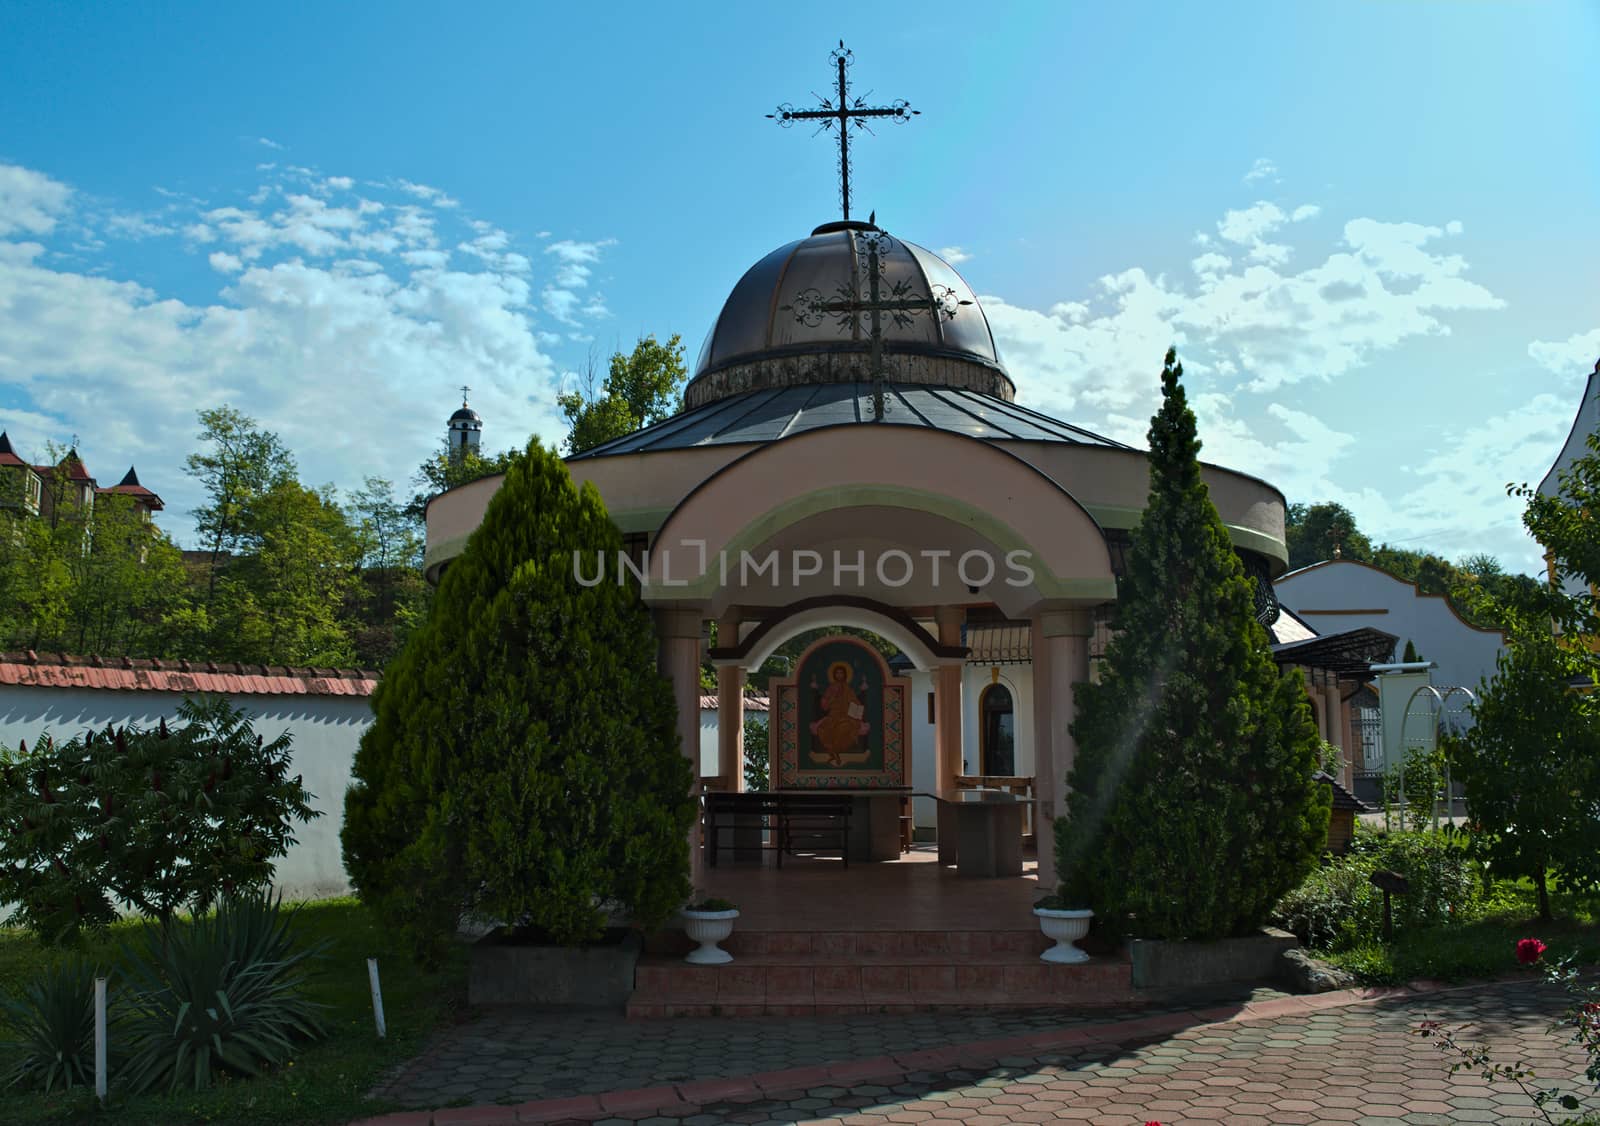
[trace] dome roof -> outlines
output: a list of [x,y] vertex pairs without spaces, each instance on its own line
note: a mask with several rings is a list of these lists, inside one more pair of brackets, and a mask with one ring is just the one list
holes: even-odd
[[[872,224],[846,220],[819,226],[810,237],[780,246],[752,266],[734,287],[707,336],[685,395],[689,406],[759,387],[867,378],[866,357],[870,348],[870,317],[864,313],[824,312],[807,307],[807,301],[868,300],[867,266],[870,236],[882,233]],[[880,299],[940,299],[953,311],[950,316],[921,312],[881,316],[885,355],[929,361],[925,363],[889,362],[886,378],[911,383],[939,382],[1012,398],[1014,391],[1002,365],[989,324],[970,287],[949,263],[923,247],[893,237],[880,241]],[[769,378],[769,369],[790,360],[784,378]],[[952,361],[961,369],[980,369],[958,373],[943,361]],[[930,376],[929,363],[948,374]],[[817,370],[816,357],[832,357]]]
[[449,422],[464,421],[481,421],[481,417],[478,413],[464,405],[463,407],[455,411],[450,417]]

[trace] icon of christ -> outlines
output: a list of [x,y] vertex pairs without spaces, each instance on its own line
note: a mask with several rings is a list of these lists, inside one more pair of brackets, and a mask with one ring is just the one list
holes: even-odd
[[813,682],[813,691],[820,691],[820,718],[808,725],[814,741],[809,757],[814,762],[822,762],[835,767],[863,763],[871,756],[871,750],[860,745],[872,728],[865,720],[865,706],[862,699],[868,686],[864,678],[860,683],[860,696],[851,683],[854,671],[849,663],[841,660],[830,664],[828,673],[829,682],[825,690]]

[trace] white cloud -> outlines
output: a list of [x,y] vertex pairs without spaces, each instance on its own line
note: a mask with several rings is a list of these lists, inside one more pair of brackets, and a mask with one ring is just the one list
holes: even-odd
[[1267,158],[1261,157],[1255,160],[1251,168],[1242,178],[1243,183],[1249,184],[1264,180],[1276,181],[1278,177],[1278,169],[1274,162]]
[[1533,341],[1528,347],[1529,356],[1541,366],[1560,375],[1570,375],[1590,372],[1596,362],[1600,360],[1600,327],[1585,333],[1576,333],[1563,342]]
[[953,266],[958,266],[972,259],[972,255],[959,246],[948,246],[938,250],[937,255]]
[[440,189],[431,186],[400,179],[396,186],[402,191],[424,201],[431,206],[446,209],[453,209],[459,207],[459,202]]
[[104,230],[110,235],[135,241],[146,238],[167,236],[178,233],[177,229],[158,217],[145,214],[131,213],[115,213],[106,217],[103,223]]
[[1225,241],[1247,248],[1247,256],[1250,260],[1278,265],[1287,261],[1290,251],[1287,246],[1267,242],[1264,237],[1284,225],[1289,219],[1277,205],[1266,201],[1259,201],[1250,207],[1242,210],[1229,210],[1217,224],[1218,235]]
[[283,150],[287,147],[266,137],[258,137],[256,140],[259,145],[273,150]]
[[555,258],[558,264],[554,280],[542,290],[543,308],[559,321],[576,326],[578,313],[594,318],[602,318],[610,314],[599,295],[587,295],[582,292],[588,288],[594,266],[599,260],[604,249],[614,245],[617,240],[608,238],[596,241],[560,240],[544,246],[544,253]]
[[0,163],[0,238],[19,233],[43,235],[53,232],[59,218],[67,208],[72,192],[69,187],[41,173],[15,165]]
[[1190,366],[1207,373],[1229,363],[1249,390],[1266,391],[1306,379],[1329,379],[1362,366],[1378,353],[1418,337],[1449,334],[1447,314],[1498,309],[1504,303],[1486,288],[1467,279],[1464,259],[1433,249],[1444,232],[1438,227],[1357,219],[1345,224],[1342,241],[1317,264],[1297,273],[1283,270],[1280,261],[1259,261],[1260,237],[1282,225],[1281,208],[1260,204],[1246,212],[1230,212],[1218,226],[1219,236],[1251,250],[1243,263],[1212,251],[1193,259],[1194,283],[1188,284],[1136,268],[1098,279],[1089,302],[1074,302],[1042,314],[987,297],[984,303],[1006,355],[1024,357],[1041,373],[1031,382],[1068,409],[1080,401],[1116,408],[1147,397],[1149,363],[1173,341],[1183,346]]
[[[1487,549],[1519,569],[1537,564],[1520,524],[1520,504],[1505,494],[1506,482],[1539,479],[1572,422],[1575,399],[1545,395],[1453,432],[1425,429],[1429,444],[1407,447],[1411,465],[1386,465],[1390,451],[1365,451],[1358,433],[1333,425],[1293,400],[1263,403],[1253,396],[1307,380],[1332,380],[1351,375],[1402,344],[1449,333],[1459,318],[1503,308],[1503,300],[1469,277],[1466,260],[1446,248],[1453,227],[1357,218],[1344,223],[1336,242],[1317,246],[1311,227],[1295,230],[1295,252],[1313,264],[1295,271],[1261,248],[1313,213],[1264,201],[1230,212],[1194,241],[1204,249],[1178,277],[1135,267],[1101,277],[1082,295],[1040,311],[984,296],[983,306],[1025,402],[1118,440],[1141,446],[1160,393],[1156,377],[1164,349],[1176,344],[1185,366],[1207,460],[1260,474],[1295,499],[1346,503],[1375,540],[1400,541],[1451,557]],[[1536,342],[1528,348],[1533,359],[1554,371],[1586,372],[1600,353],[1600,328],[1560,342]]]
[[1291,221],[1298,223],[1317,216],[1321,211],[1320,206],[1313,204],[1305,204],[1295,208],[1290,217]]
[[[238,202],[177,200],[161,221],[185,238],[147,248],[145,254],[204,255],[216,278],[213,294],[180,299],[151,287],[96,274],[52,253],[48,236],[134,229],[138,216],[105,216],[74,207],[72,189],[35,171],[0,165],[0,214],[6,222],[0,244],[0,414],[24,449],[79,432],[90,464],[132,462],[169,503],[163,524],[184,540],[198,495],[182,471],[182,456],[194,447],[195,409],[229,402],[277,432],[300,459],[303,480],[355,484],[367,473],[382,473],[404,486],[419,460],[437,446],[455,385],[472,384],[474,404],[491,421],[486,441],[496,446],[518,444],[531,432],[555,439],[561,432],[553,402],[557,369],[547,351],[563,339],[537,323],[535,263],[506,231],[461,217],[457,203],[419,185],[368,192],[331,203],[317,185],[350,192],[356,181],[297,168],[273,171],[264,192],[239,192]],[[548,284],[573,296],[561,312],[572,330],[605,311],[590,278],[608,242],[562,241],[549,257],[538,256]]]

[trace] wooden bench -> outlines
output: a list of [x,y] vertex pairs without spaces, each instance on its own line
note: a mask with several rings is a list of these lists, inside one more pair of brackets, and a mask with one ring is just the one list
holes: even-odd
[[780,869],[785,853],[793,854],[797,841],[814,849],[837,847],[841,859],[848,865],[849,827],[853,803],[851,798],[811,792],[709,792],[705,794],[705,837],[709,866],[716,867],[723,833],[743,830],[755,834],[758,843],[748,843],[735,836],[732,848],[776,850]]
[[[733,848],[780,849],[781,839],[777,796],[766,792],[728,792],[714,791],[705,793],[705,836],[709,866],[716,867],[721,844],[721,833],[743,830],[754,833],[756,843],[742,842],[735,838]],[[762,830],[772,830],[770,835]]]
[[783,853],[793,854],[797,839],[809,845],[813,851],[836,847],[844,866],[848,867],[850,822],[854,798],[828,795],[824,793],[788,793],[778,795],[782,846],[779,851],[778,862],[781,869]]

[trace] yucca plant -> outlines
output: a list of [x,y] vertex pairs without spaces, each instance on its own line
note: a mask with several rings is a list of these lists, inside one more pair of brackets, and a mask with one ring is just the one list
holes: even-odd
[[27,1087],[46,1091],[94,1086],[94,983],[99,971],[92,965],[79,961],[63,961],[48,969],[17,996],[0,998],[0,1027],[15,1059],[0,1076],[0,1088]]
[[280,900],[263,891],[224,898],[215,913],[172,927],[164,938],[154,927],[146,931],[140,948],[124,950],[135,992],[127,1025],[133,1051],[121,1075],[136,1094],[160,1087],[172,1092],[187,1085],[196,1090],[207,1088],[216,1072],[255,1076],[290,1059],[298,1042],[326,1036],[320,1005],[305,998],[304,987],[309,961],[322,953],[325,943],[297,950],[292,931],[293,914],[282,912]]

